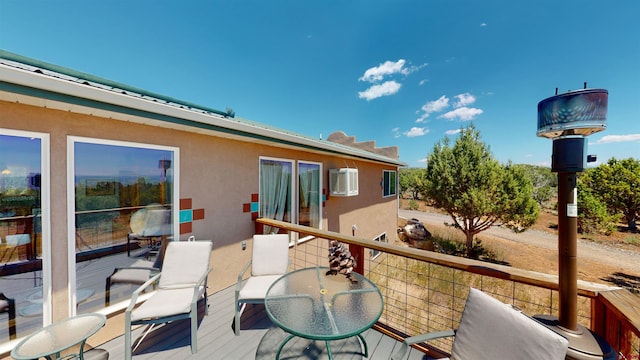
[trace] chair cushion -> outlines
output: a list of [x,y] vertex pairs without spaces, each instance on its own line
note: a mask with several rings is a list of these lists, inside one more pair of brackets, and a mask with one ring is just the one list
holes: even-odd
[[[132,311],[130,319],[134,322],[138,320],[159,318],[181,314],[185,314],[189,312],[193,297],[194,288],[181,288],[177,289],[168,289],[158,290],[148,299],[137,308]],[[202,294],[204,290],[201,286],[200,293]]]
[[289,254],[289,239],[287,234],[272,234],[268,235],[253,235],[253,242],[252,258],[251,273],[252,276],[272,275],[281,275],[287,272],[289,262],[288,258]]
[[[150,269],[143,269],[121,268],[116,271],[111,277],[111,284],[119,283],[123,283],[138,284],[140,285],[149,280],[151,271]],[[138,260],[131,265],[131,267],[145,267],[149,268],[153,267],[153,262],[148,261],[144,260]]]
[[251,277],[246,280],[241,289],[239,293],[238,300],[256,299],[264,299],[267,292],[269,288],[281,275],[265,275],[263,276]]
[[459,360],[466,359],[506,359],[510,358],[527,359],[564,359],[568,348],[568,340],[520,312],[479,290],[471,288],[466,303],[453,345],[451,358]]
[[173,241],[168,243],[162,266],[162,273],[158,288],[163,289],[189,287],[193,287],[209,269],[209,261],[212,248],[212,241]]

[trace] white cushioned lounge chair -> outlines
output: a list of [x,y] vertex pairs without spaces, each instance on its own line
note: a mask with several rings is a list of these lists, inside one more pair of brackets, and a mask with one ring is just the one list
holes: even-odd
[[[244,267],[238,276],[238,280],[235,292],[235,305],[234,330],[236,336],[240,335],[240,319],[247,303],[257,304],[264,303],[266,293],[270,286],[281,276],[287,272],[289,265],[289,238],[287,234],[271,234],[269,235],[253,235],[253,241],[252,258]],[[251,266],[251,275],[248,279],[243,281],[243,276]]]
[[410,345],[429,341],[437,338],[455,336],[450,359],[459,360],[507,359],[532,360],[548,359],[546,360],[565,359],[568,347],[568,340],[535,320],[479,290],[471,288],[468,295],[459,326],[457,330],[448,330],[410,337],[404,340],[401,348],[392,356],[392,360],[399,360],[404,359]]
[[[132,355],[131,330],[132,325],[165,323],[180,319],[191,318],[191,350],[194,355],[197,351],[198,299],[205,299],[205,313],[208,313],[206,286],[207,275],[211,271],[209,264],[212,247],[212,241],[191,241],[175,241],[168,243],[163,261],[162,271],[147,281],[134,292],[129,305],[125,312],[125,359],[130,360]],[[138,297],[142,291],[158,282],[155,292],[145,301],[135,308]],[[140,340],[144,339],[144,334]]]

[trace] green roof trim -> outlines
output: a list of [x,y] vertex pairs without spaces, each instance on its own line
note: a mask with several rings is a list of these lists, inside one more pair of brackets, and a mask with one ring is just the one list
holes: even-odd
[[82,72],[30,58],[16,54],[0,49],[0,58],[11,61],[62,74],[79,79],[104,85],[115,89],[119,89],[131,93],[135,93],[141,96],[155,98],[166,102],[175,104],[212,113],[226,117],[233,118],[235,115],[234,111],[228,110],[226,112],[170,97],[156,93],[151,92],[121,83]]

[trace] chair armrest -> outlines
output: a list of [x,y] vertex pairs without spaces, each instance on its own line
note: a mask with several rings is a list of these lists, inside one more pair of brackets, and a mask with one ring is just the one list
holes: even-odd
[[[200,294],[200,287],[204,285],[201,285],[206,282],[206,280],[209,274],[212,270],[212,268],[209,268],[198,281],[195,286],[194,289],[194,293],[193,297],[192,302],[197,302]],[[204,293],[206,297],[206,284],[204,284],[205,289]]]
[[136,305],[137,299],[140,293],[157,281],[160,277],[162,273],[159,273],[152,277],[139,287],[132,293],[131,299],[129,305],[125,311],[126,313],[130,313],[135,305]]
[[110,277],[120,270],[148,270],[152,272],[157,272],[161,270],[160,268],[149,266],[150,267],[140,266],[133,266],[129,267],[116,267]]
[[115,270],[130,269],[151,270],[154,271],[159,271],[160,269],[156,267],[150,266],[131,266],[129,267],[116,267]]
[[252,262],[251,260],[247,262],[241,271],[238,275],[238,279],[236,287],[236,293],[240,291],[244,275],[248,269]]
[[400,349],[396,353],[392,355],[391,360],[402,360],[405,356],[409,347],[414,344],[420,343],[439,338],[455,336],[455,330],[446,330],[444,331],[434,332],[415,336],[406,338],[403,343]]

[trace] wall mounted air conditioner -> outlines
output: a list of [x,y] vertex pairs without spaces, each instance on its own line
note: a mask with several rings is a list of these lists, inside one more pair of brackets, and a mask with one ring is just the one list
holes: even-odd
[[342,168],[338,169],[329,169],[330,195],[332,196],[354,196],[358,195],[358,169],[350,168]]

